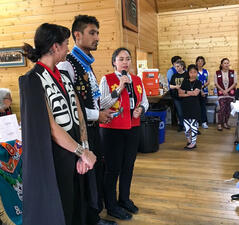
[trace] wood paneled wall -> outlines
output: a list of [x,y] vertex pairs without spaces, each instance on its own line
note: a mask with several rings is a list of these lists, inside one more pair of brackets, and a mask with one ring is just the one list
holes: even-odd
[[[147,52],[153,53],[154,68],[158,66],[158,50],[157,43],[158,39],[157,26],[157,16],[154,7],[147,1],[139,1],[139,22],[139,32],[135,33],[122,28],[122,19],[121,0],[44,0],[0,0],[0,18],[1,22],[0,27],[1,36],[0,41],[0,48],[5,47],[22,46],[24,42],[33,44],[34,33],[36,29],[40,24],[45,22],[61,24],[70,28],[74,17],[79,14],[86,14],[96,16],[100,23],[100,44],[97,51],[92,53],[97,61],[92,65],[99,81],[104,74],[112,71],[111,60],[112,51],[121,46],[128,47],[132,52],[134,71],[136,71],[136,48],[141,49]],[[13,111],[19,116],[19,101],[18,78],[20,75],[24,74],[34,65],[28,60],[27,67],[5,68],[0,68],[0,87],[7,87],[11,89],[13,97]],[[71,38],[70,43],[70,49],[74,46]]]
[[138,33],[129,30],[124,28],[123,31],[123,46],[129,48],[132,54],[134,73],[136,72],[136,50],[137,48],[144,51],[149,53],[153,53],[153,67],[157,68],[158,66],[158,46],[157,19],[157,15],[155,10],[155,6],[150,4],[148,1],[140,0],[138,2]]
[[[0,0],[0,48],[5,47],[22,46],[24,42],[33,44],[34,33],[36,29],[40,24],[45,22],[61,24],[70,28],[74,17],[79,14],[86,14],[96,16],[100,23],[100,43],[97,51],[93,53],[96,59],[95,63],[93,64],[94,70],[98,77],[98,78],[112,70],[111,61],[111,57],[112,51],[120,45],[120,29],[121,24],[119,19],[121,11],[117,10],[120,0],[57,0]],[[19,116],[19,101],[18,78],[21,75],[25,73],[33,66],[28,60],[27,67],[7,68],[0,68],[0,87],[7,87],[11,89],[13,97],[13,111]],[[70,43],[70,49],[72,48],[73,42],[71,38]]]
[[212,78],[219,66],[221,58],[229,57],[231,64],[231,68],[238,72],[238,37],[239,27],[238,25],[239,5],[235,6],[212,8],[207,10],[205,9],[197,10],[177,11],[169,13],[160,13],[158,17],[159,52],[159,66],[161,74],[165,75],[167,71],[171,66],[171,57],[175,55],[180,55],[185,61],[187,65],[195,62],[196,57],[200,55],[204,56],[207,63],[204,67],[209,70]]

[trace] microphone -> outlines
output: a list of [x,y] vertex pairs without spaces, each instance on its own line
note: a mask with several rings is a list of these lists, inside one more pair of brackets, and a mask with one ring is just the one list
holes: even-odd
[[[130,91],[130,87],[128,83],[125,83],[125,87],[127,90],[129,94]],[[121,71],[122,76],[127,76],[127,71],[126,70],[122,70],[122,73]]]

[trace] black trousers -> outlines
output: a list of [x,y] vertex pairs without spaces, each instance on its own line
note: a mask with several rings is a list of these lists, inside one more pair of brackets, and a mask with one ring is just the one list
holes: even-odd
[[78,158],[70,152],[63,149],[54,142],[52,142],[53,149],[54,165],[56,173],[57,182],[62,204],[63,212],[64,212],[65,220],[66,225],[85,225],[86,210],[85,209],[87,205],[85,197],[85,178],[83,175],[79,175],[76,170],[75,167]]
[[87,224],[90,225],[95,225],[100,219],[99,213],[102,211],[103,207],[103,186],[104,170],[103,153],[100,144],[99,125],[94,125],[96,126],[87,127],[88,137],[90,150],[93,151],[96,156],[97,156],[97,160],[94,167],[95,172],[96,180],[98,195],[98,209],[93,208],[89,206],[87,212]]
[[134,164],[136,158],[139,142],[139,127],[134,127],[129,130],[110,129],[106,128],[100,128],[100,132],[103,146],[104,150],[105,164],[106,168],[104,180],[104,191],[105,205],[107,209],[111,209],[117,206],[117,197],[116,186],[119,178],[119,197],[118,197],[120,201],[125,201],[129,200],[130,192],[130,188],[133,174]]

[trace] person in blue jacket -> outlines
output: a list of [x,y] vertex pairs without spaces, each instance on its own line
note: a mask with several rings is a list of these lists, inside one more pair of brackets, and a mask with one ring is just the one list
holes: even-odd
[[208,93],[209,77],[209,72],[205,69],[203,68],[206,63],[205,58],[202,56],[198,56],[196,59],[196,65],[198,69],[198,74],[197,78],[202,84],[202,90],[200,96],[201,115],[201,118],[202,128],[206,129],[208,128],[207,119],[206,105]]
[[176,67],[175,67],[177,62],[182,59],[180,56],[174,56],[171,58],[171,62],[173,66],[168,70],[167,74],[168,86],[169,86],[172,76],[176,73],[177,73]]

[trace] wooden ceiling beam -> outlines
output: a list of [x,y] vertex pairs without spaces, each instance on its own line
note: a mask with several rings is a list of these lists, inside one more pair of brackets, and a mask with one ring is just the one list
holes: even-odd
[[157,0],[154,0],[155,4],[156,13],[159,13],[158,3]]
[[157,5],[157,11],[160,12],[165,12],[181,10],[193,9],[204,8],[217,7],[231,5],[238,5],[239,3],[239,1],[237,0],[189,0],[185,1],[171,0],[154,0]]
[[[146,0],[154,9],[156,13],[159,13],[158,6],[158,2],[157,1],[159,0]],[[139,0],[139,1],[140,1],[141,0]]]

